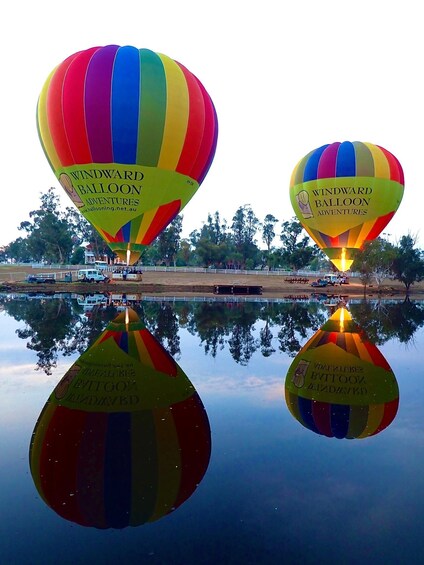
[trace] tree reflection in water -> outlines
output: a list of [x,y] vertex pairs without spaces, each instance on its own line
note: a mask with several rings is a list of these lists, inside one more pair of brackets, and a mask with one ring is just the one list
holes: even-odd
[[[246,365],[256,351],[265,357],[281,353],[294,357],[305,342],[329,317],[329,308],[319,302],[288,301],[274,302],[229,302],[209,301],[201,302],[179,301],[172,302],[140,300],[137,304],[132,305],[149,330],[174,358],[178,359],[180,354],[180,341],[179,328],[184,328],[191,334],[198,337],[206,355],[216,357],[219,351],[227,349],[236,363]],[[76,299],[68,295],[55,295],[40,298],[27,296],[13,297],[3,294],[0,298],[0,307],[16,320],[22,322],[26,326],[17,330],[17,336],[28,341],[26,346],[37,354],[36,368],[51,374],[60,354],[66,356],[85,351],[118,313],[117,307],[106,296],[103,303],[86,312]],[[374,344],[380,345],[393,337],[404,343],[410,342],[418,329],[424,325],[424,301],[362,301],[349,303],[348,307],[353,317]]]
[[[81,326],[80,317],[71,304],[70,300],[57,299],[9,300],[2,296],[0,303],[9,315],[18,321],[24,322],[26,327],[16,330],[18,337],[27,340],[27,348],[37,352],[37,369],[43,369],[48,375],[56,365],[59,353],[67,355],[68,350],[78,351],[78,344],[71,345],[75,340],[77,327]],[[95,334],[99,334],[96,329]]]
[[353,304],[348,306],[353,316],[368,336],[370,340],[376,344],[380,345],[391,339],[397,339],[402,343],[407,343],[412,340],[415,332],[424,325],[424,302],[412,301],[408,298],[402,302],[379,301],[375,302],[364,301],[358,304]]

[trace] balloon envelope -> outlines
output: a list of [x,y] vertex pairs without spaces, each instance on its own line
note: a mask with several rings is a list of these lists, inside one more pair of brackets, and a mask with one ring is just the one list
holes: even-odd
[[403,196],[404,186],[404,177],[402,168],[397,158],[384,148],[368,143],[344,141],[325,145],[312,151],[299,161],[292,174],[290,185],[290,197],[293,208],[299,220],[310,236],[325,253],[337,268],[342,271],[348,270],[353,262],[352,251],[360,248],[365,242],[375,239],[390,221],[399,206]]
[[352,320],[350,313],[344,308],[339,308],[316,334],[309,340],[296,357],[289,369],[285,383],[285,396],[287,405],[291,413],[302,425],[318,434],[341,439],[364,438],[381,432],[392,422],[397,413],[399,400],[399,390],[395,376],[388,363],[376,346],[369,341],[360,329]]
[[215,154],[218,128],[216,114],[212,100],[199,80],[181,64],[162,54],[129,46],[108,45],[104,47],[95,47],[73,54],[55,68],[46,81],[40,95],[37,110],[37,121],[40,140],[47,158],[60,183],[83,215],[94,227],[117,255],[132,264],[138,259],[144,246],[149,245],[186,205],[205,178]]
[[155,521],[173,511],[192,495],[204,476],[209,463],[211,448],[210,426],[205,409],[191,382],[167,352],[138,319],[134,311],[129,311],[129,320],[124,313],[117,317],[86,352],[76,361],[53,391],[36,424],[30,446],[30,469],[37,490],[46,503],[61,517],[81,525],[100,528],[122,528]]

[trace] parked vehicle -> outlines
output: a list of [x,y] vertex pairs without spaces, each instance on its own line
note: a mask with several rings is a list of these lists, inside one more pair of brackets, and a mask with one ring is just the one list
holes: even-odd
[[36,274],[38,275],[31,274],[27,276],[27,282],[34,283],[38,283],[42,284],[44,283],[53,284],[56,282],[54,273],[49,273],[47,274]]
[[335,273],[329,273],[324,275],[324,280],[327,281],[328,284],[331,285],[339,284],[339,281],[340,275]]
[[91,282],[89,283],[97,282],[95,283],[104,282],[109,282],[110,279],[101,270],[97,269],[82,269],[78,271],[77,280],[80,282]]
[[347,278],[344,274],[340,273],[330,273],[325,275],[324,274],[324,279],[328,281],[328,283],[332,285],[336,285],[349,284]]
[[106,306],[108,301],[107,296],[99,294],[95,294],[93,295],[77,295],[77,301],[78,305],[83,307],[84,312],[90,312],[96,307],[98,308]]
[[323,279],[320,278],[315,281],[312,282],[310,286],[315,287],[325,287],[329,285],[330,284],[327,280]]

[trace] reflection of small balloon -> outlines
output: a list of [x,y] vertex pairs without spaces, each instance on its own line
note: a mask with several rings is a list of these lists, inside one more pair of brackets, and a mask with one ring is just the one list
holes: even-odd
[[154,521],[171,512],[188,499],[201,481],[209,464],[211,444],[209,422],[202,403],[193,386],[181,369],[138,319],[136,313],[130,310],[130,319],[125,320],[125,312],[119,315],[84,354],[76,361],[56,387],[43,410],[35,427],[30,448],[31,473],[38,491],[46,503],[63,518],[82,525],[100,528],[122,528]]
[[307,428],[315,432],[329,437],[344,438],[363,438],[380,433],[384,429],[394,420],[398,409],[399,391],[395,376],[387,362],[375,345],[368,341],[359,328],[353,322],[349,312],[344,308],[339,308],[316,334],[309,340],[296,357],[289,369],[285,383],[285,393],[287,406],[294,417]]
[[[297,217],[310,236],[340,271],[347,271],[353,262],[352,251],[361,248],[363,244],[376,238],[390,221],[399,206],[403,196],[404,184],[403,170],[398,160],[392,154],[382,147],[368,143],[344,141],[325,145],[312,151],[299,161],[292,174],[290,185],[290,198]],[[307,208],[301,206],[308,202]],[[305,191],[309,198],[305,200]]]
[[[181,64],[164,55],[129,46],[108,45],[89,49],[71,55],[50,74],[39,97],[37,115],[39,137],[47,158],[58,179],[86,219],[94,226],[113,251],[132,264],[138,259],[143,248],[151,243],[187,204],[205,178],[214,157],[217,138],[217,119],[212,100],[199,80]],[[68,176],[63,184],[63,174]]]

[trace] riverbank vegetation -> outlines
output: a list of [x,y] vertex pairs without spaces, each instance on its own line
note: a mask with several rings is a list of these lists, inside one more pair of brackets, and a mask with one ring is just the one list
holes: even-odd
[[[178,216],[145,251],[140,260],[143,265],[185,266],[227,269],[266,270],[284,269],[296,272],[300,270],[325,271],[334,270],[331,263],[305,232],[295,217],[281,221],[269,213],[260,221],[250,205],[242,205],[235,212],[230,222],[221,217],[219,211],[212,213],[187,237],[182,237],[184,216]],[[18,226],[23,235],[0,249],[0,262],[39,262],[61,264],[84,264],[86,248],[90,249],[96,258],[106,258],[110,262],[114,261],[113,253],[92,227],[74,207],[61,208],[59,198],[53,187],[41,195],[39,208],[30,212],[27,220],[22,221]],[[384,233],[356,253],[352,269],[360,274],[361,281],[365,287],[371,284],[379,286],[384,279],[390,278],[400,281],[408,293],[413,284],[424,279],[424,251],[417,247],[416,237],[411,234],[404,235],[395,243],[391,243]]]

